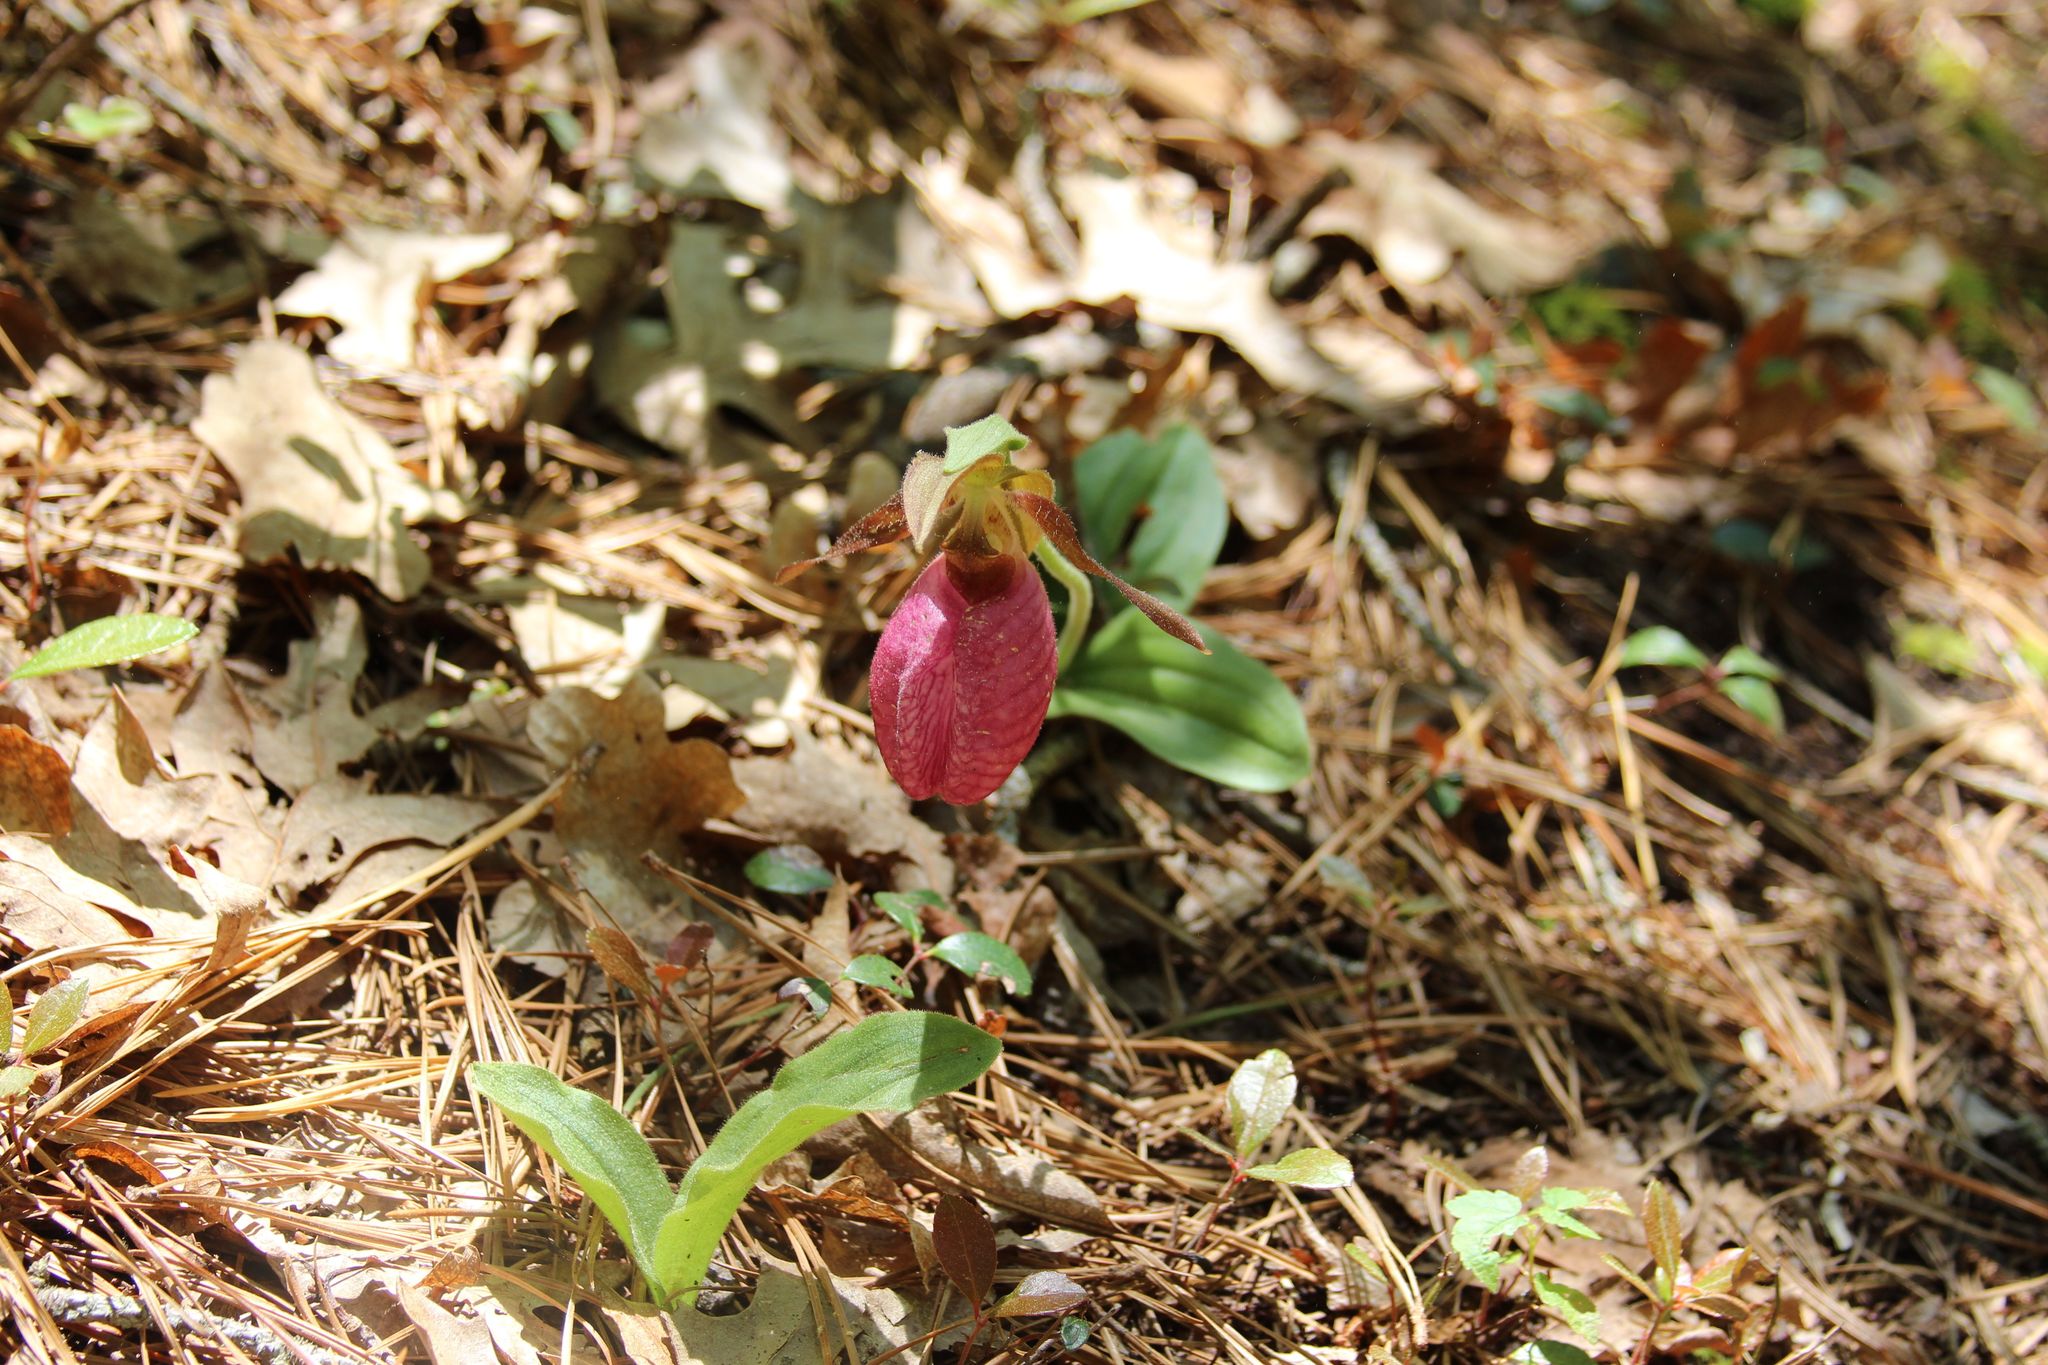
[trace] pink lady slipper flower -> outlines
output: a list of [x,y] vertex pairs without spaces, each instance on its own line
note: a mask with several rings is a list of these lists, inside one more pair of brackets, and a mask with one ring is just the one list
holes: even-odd
[[[1028,754],[1043,726],[1061,654],[1044,585],[1028,556],[1052,550],[1086,571],[1105,577],[1162,630],[1207,653],[1191,623],[1163,603],[1126,583],[1088,556],[1066,514],[1053,502],[1051,477],[1012,465],[1008,454],[1026,442],[1002,417],[994,417],[948,432],[948,455],[918,454],[893,499],[845,531],[825,557],[841,556],[907,539],[931,560],[886,625],[873,660],[869,684],[878,745],[891,776],[913,800],[937,796],[953,804],[971,804],[989,796]],[[787,582],[819,560],[785,567],[777,581]]]

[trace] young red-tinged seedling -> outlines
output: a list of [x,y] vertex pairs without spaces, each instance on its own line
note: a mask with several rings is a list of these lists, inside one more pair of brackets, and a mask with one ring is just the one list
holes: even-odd
[[[1086,1292],[1063,1274],[1047,1270],[1027,1276],[1014,1290],[991,1305],[986,1303],[995,1283],[997,1248],[993,1226],[979,1202],[949,1191],[942,1196],[932,1227],[933,1252],[943,1274],[965,1300],[972,1314],[944,1324],[876,1358],[868,1365],[877,1365],[959,1327],[972,1327],[956,1358],[965,1365],[974,1345],[991,1322],[1066,1313],[1086,1302]],[[1070,1316],[1060,1323],[1057,1349],[1073,1350],[1086,1343],[1090,1332],[1085,1319]]]
[[[1547,1148],[1533,1147],[1516,1162],[1502,1188],[1484,1188],[1450,1162],[1431,1163],[1449,1179],[1465,1188],[1444,1205],[1451,1218],[1450,1245],[1464,1266],[1491,1294],[1501,1292],[1504,1270],[1518,1257],[1528,1271],[1531,1288],[1539,1302],[1590,1343],[1598,1344],[1599,1314],[1589,1294],[1557,1280],[1536,1266],[1536,1250],[1545,1234],[1597,1240],[1602,1236],[1577,1215],[1590,1211],[1627,1212],[1627,1206],[1614,1191],[1548,1185],[1549,1163]],[[1519,1237],[1526,1230],[1534,1231],[1525,1244]]]
[[1754,1256],[1744,1247],[1723,1248],[1697,1269],[1684,1261],[1682,1221],[1675,1199],[1661,1181],[1652,1181],[1645,1193],[1641,1219],[1653,1263],[1648,1281],[1614,1255],[1603,1256],[1604,1263],[1645,1296],[1653,1306],[1652,1318],[1630,1359],[1634,1365],[1650,1360],[1656,1334],[1673,1312],[1685,1310],[1732,1322],[1749,1319],[1753,1308],[1736,1293],[1758,1272]]
[[1319,1147],[1297,1149],[1268,1164],[1253,1164],[1253,1160],[1285,1117],[1296,1096],[1298,1084],[1291,1060],[1282,1049],[1269,1049],[1239,1066],[1225,1089],[1225,1119],[1231,1141],[1227,1148],[1192,1130],[1178,1131],[1223,1157],[1229,1164],[1230,1176],[1210,1210],[1192,1245],[1199,1250],[1222,1210],[1246,1179],[1259,1179],[1299,1188],[1326,1190],[1349,1186],[1355,1178],[1350,1161],[1331,1149]]

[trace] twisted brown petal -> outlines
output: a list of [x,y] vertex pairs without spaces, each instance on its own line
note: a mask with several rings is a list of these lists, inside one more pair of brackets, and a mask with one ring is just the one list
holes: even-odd
[[811,567],[826,560],[892,544],[910,534],[900,493],[844,531],[825,555],[792,563],[779,570],[775,580],[779,584],[787,583]]
[[1206,654],[1211,652],[1189,620],[1160,600],[1126,582],[1093,559],[1083,547],[1073,523],[1059,506],[1046,497],[1027,492],[1010,492],[1012,503],[1029,514],[1062,555],[1084,570],[1109,581],[1154,624],[1170,635]]

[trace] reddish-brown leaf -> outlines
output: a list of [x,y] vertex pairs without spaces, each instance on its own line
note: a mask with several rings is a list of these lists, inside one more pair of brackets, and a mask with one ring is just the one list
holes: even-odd
[[815,565],[826,560],[892,544],[905,538],[909,533],[901,493],[845,530],[824,555],[791,563],[777,572],[776,583],[785,584]]
[[945,1275],[977,1311],[993,1287],[997,1252],[993,1228],[987,1214],[975,1200],[949,1192],[943,1195],[934,1219],[932,1237],[934,1253]]
[[1210,651],[1190,621],[1161,601],[1124,581],[1090,556],[1082,545],[1075,527],[1064,511],[1049,499],[1032,493],[1014,492],[1009,494],[1013,503],[1029,514],[1062,555],[1085,571],[1108,580],[1115,587],[1154,624],[1174,637],[1206,654]]
[[61,838],[72,829],[70,773],[61,756],[14,724],[0,724],[0,828],[49,834]]

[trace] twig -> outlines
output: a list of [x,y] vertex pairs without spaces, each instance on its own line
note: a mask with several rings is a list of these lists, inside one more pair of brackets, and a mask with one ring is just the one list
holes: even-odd
[[[360,1365],[356,1359],[305,1343],[291,1341],[272,1330],[249,1321],[224,1318],[199,1310],[168,1304],[162,1305],[161,1325],[174,1333],[211,1337],[227,1342],[268,1365]],[[92,1292],[51,1285],[38,1285],[33,1292],[40,1306],[58,1323],[77,1328],[108,1327],[144,1330],[160,1321],[140,1299],[125,1295]]]

